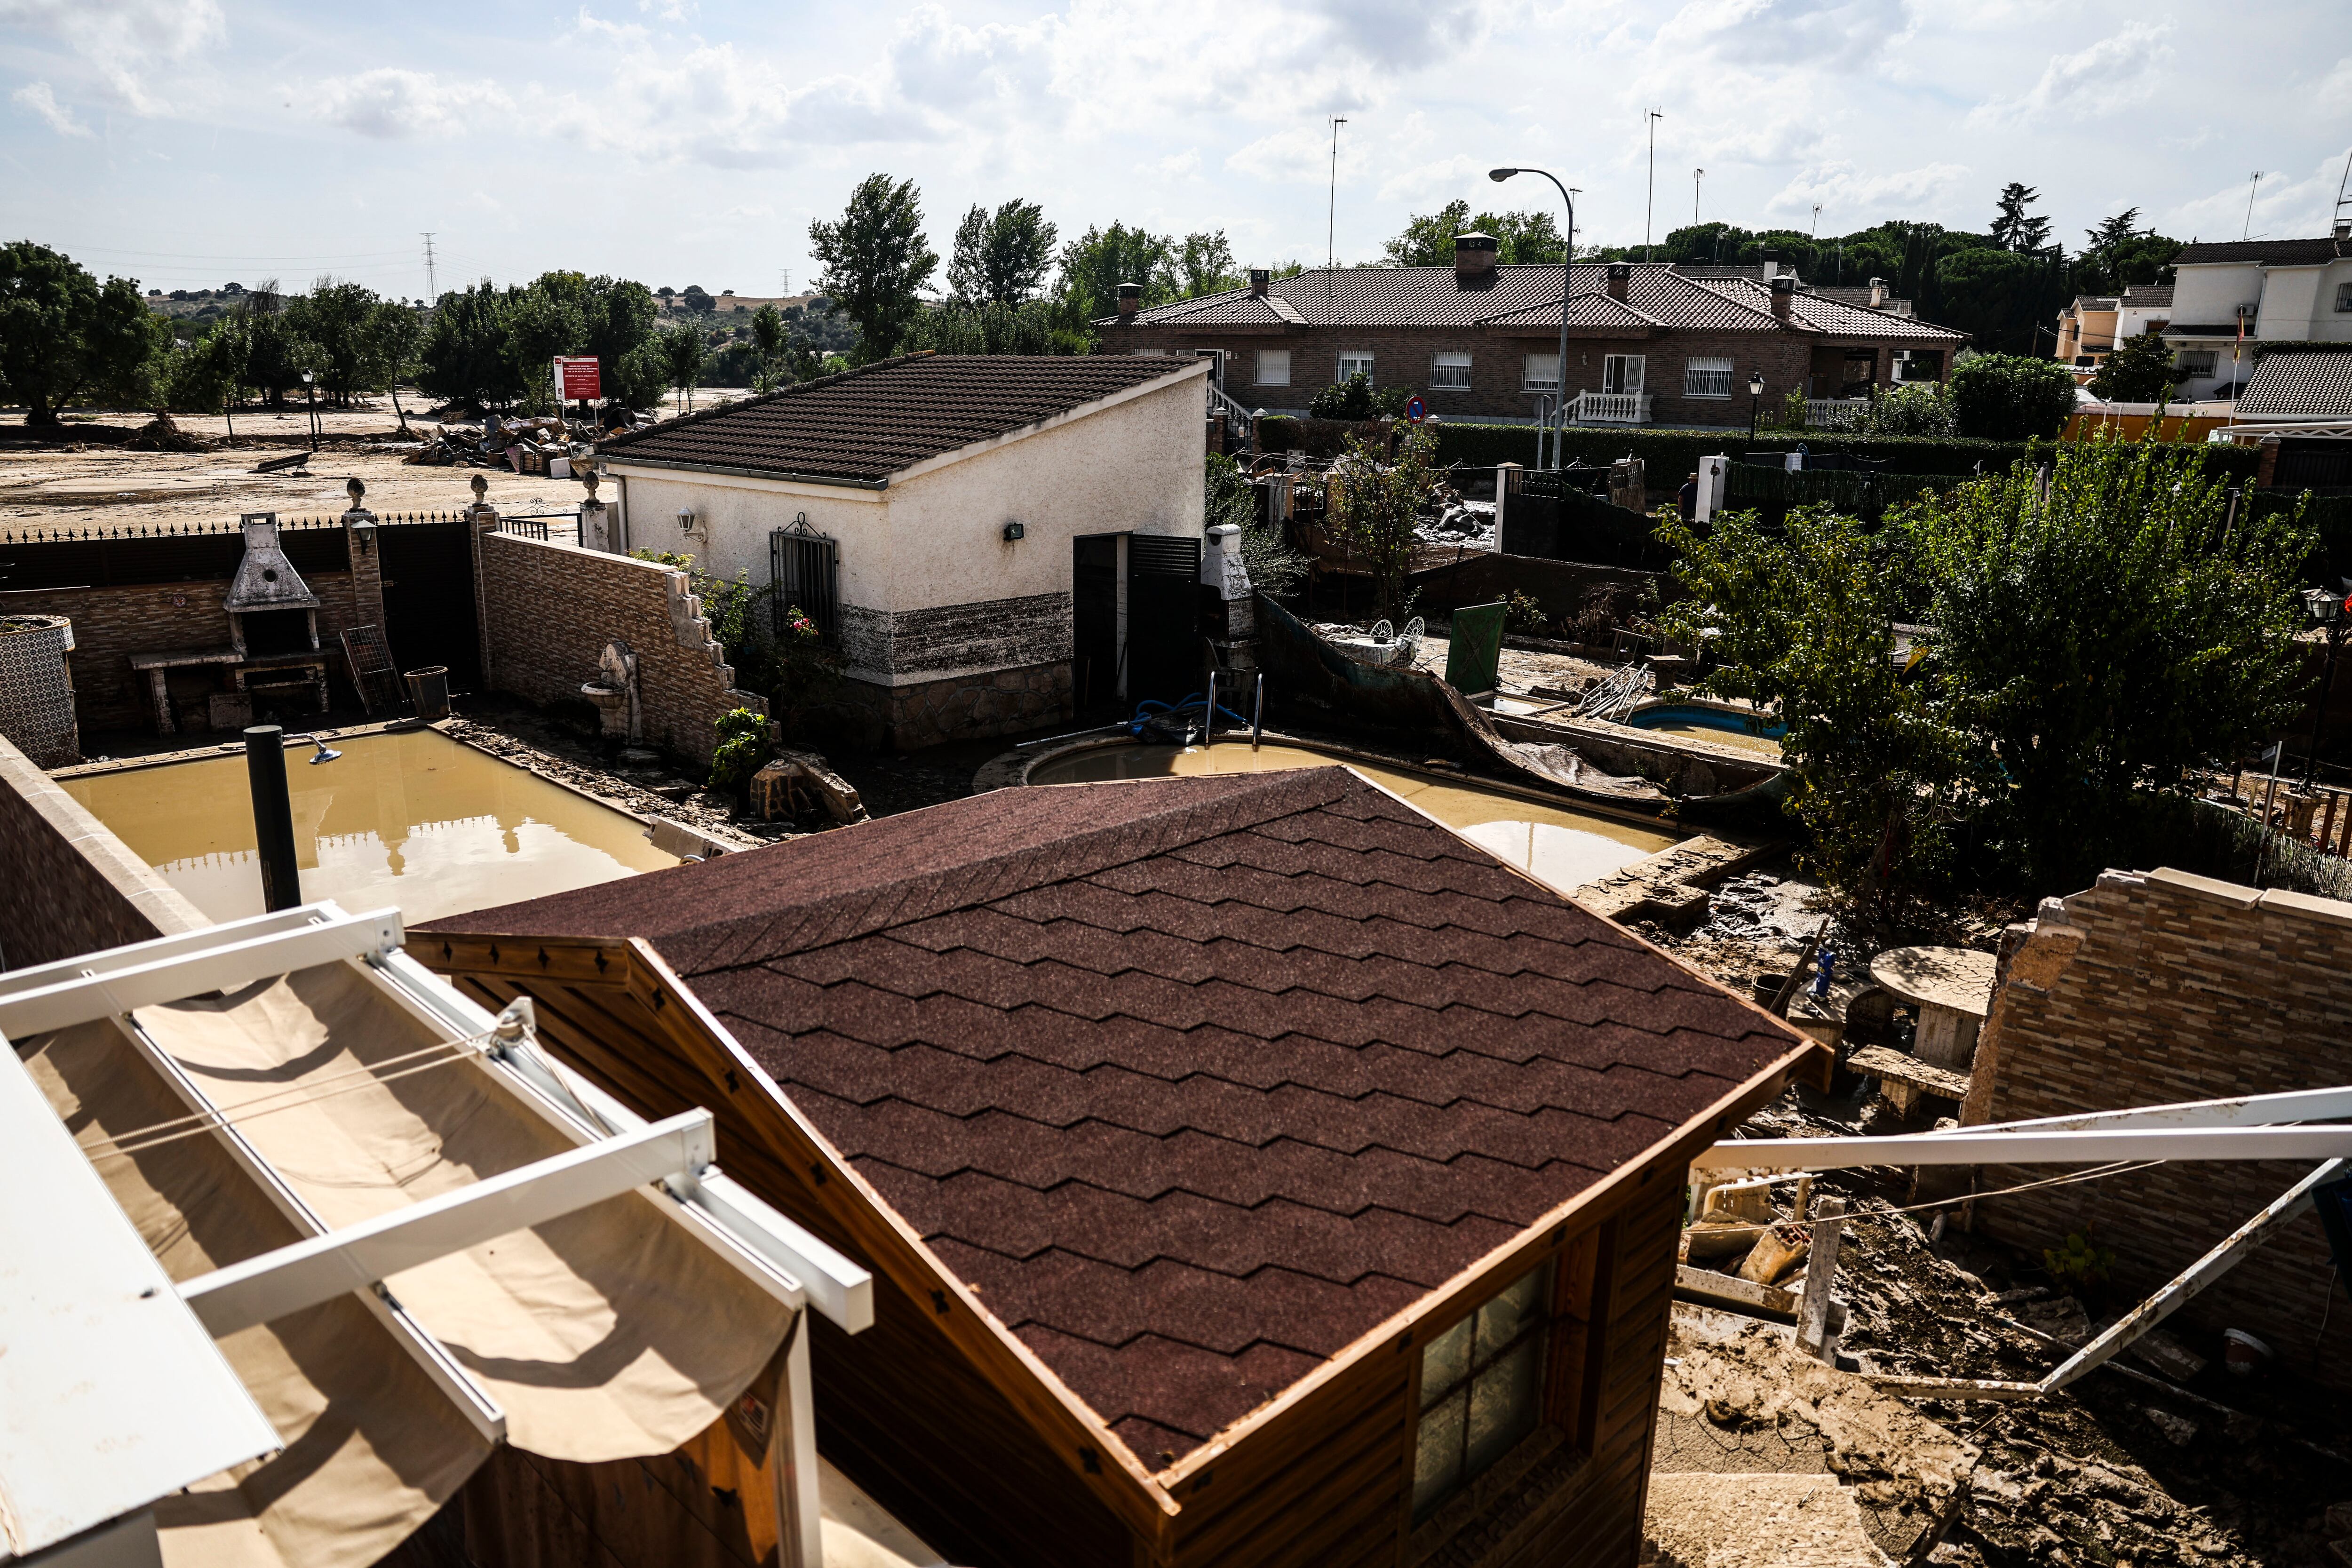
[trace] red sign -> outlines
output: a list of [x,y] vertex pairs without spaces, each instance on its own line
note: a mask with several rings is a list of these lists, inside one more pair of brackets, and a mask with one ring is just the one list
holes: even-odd
[[595,357],[559,357],[554,361],[562,398],[565,402],[601,399],[600,363]]

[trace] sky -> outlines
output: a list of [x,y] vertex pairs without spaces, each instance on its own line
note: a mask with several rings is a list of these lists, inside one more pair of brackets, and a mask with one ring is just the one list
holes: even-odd
[[0,0],[0,235],[60,247],[91,268],[168,289],[341,275],[399,298],[425,295],[427,232],[443,290],[482,277],[512,283],[557,267],[760,296],[808,288],[807,229],[874,171],[916,181],[940,252],[970,204],[1034,199],[1066,237],[1117,220],[1172,233],[1222,228],[1242,265],[1374,259],[1408,216],[1465,196],[1480,208],[1559,208],[1551,184],[1527,174],[1498,190],[1484,173],[1496,164],[1543,166],[1577,189],[1579,242],[1629,245],[1700,217],[1837,234],[1899,216],[1983,230],[2004,182],[2036,185],[2062,241],[2123,207],[2178,238],[2324,235],[2352,148],[2352,44],[2339,0],[2201,5],[1885,0],[1218,0],[814,5],[682,0],[291,5],[222,0]]

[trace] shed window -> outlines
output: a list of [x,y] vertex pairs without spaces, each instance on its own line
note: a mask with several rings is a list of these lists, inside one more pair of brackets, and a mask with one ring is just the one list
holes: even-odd
[[1538,1426],[1542,1414],[1549,1265],[1531,1269],[1469,1316],[1430,1342],[1423,1351],[1412,1506],[1415,1523],[1500,1458]]
[[1255,352],[1255,384],[1276,386],[1290,385],[1290,352],[1286,350],[1263,350]]
[[1368,384],[1371,382],[1373,374],[1373,356],[1370,351],[1341,351],[1338,356],[1338,379],[1343,383],[1355,374],[1364,375]]
[[1732,393],[1733,361],[1727,357],[1695,357],[1686,361],[1685,395],[1695,398],[1728,398]]
[[1555,392],[1559,387],[1559,357],[1557,353],[1531,353],[1525,355],[1523,389],[1532,392]]
[[1471,386],[1472,355],[1465,352],[1438,352],[1433,354],[1430,385],[1433,390],[1469,390]]

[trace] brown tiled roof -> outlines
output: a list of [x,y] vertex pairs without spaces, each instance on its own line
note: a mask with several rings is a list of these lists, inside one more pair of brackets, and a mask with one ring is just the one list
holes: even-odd
[[2168,308],[2172,305],[2175,288],[2173,284],[2131,285],[2126,287],[2120,304],[2133,308]]
[[2239,417],[2302,418],[2352,418],[2352,343],[2344,352],[2305,351],[2273,353],[2263,356],[2235,403]]
[[1155,380],[1198,369],[1195,363],[1132,356],[917,355],[904,356],[606,438],[597,448],[615,459],[877,485],[915,464],[1012,432]]
[[[1558,322],[1562,279],[1558,265],[1508,265],[1496,268],[1488,283],[1465,286],[1451,267],[1319,268],[1272,281],[1268,297],[1289,306],[1300,325],[1325,327],[1438,327]],[[1959,341],[1965,335],[1912,319],[1822,300],[1810,312],[1801,303],[1791,328],[1783,328],[1770,314],[1768,289],[1749,279],[1696,279],[1666,263],[1632,264],[1627,301],[1641,317],[1672,329],[1692,331],[1811,331]],[[1273,306],[1237,290],[1141,310],[1131,325],[1180,327],[1257,321],[1275,327]],[[1606,298],[1606,265],[1579,263],[1573,269],[1570,294]],[[1096,324],[1119,325],[1112,316]]]
[[[1659,319],[1601,293],[1575,294],[1567,302],[1570,328],[1621,328],[1648,330],[1666,325]],[[1561,322],[1562,302],[1557,298],[1488,318],[1485,326],[1549,326],[1556,330]]]
[[2174,259],[2175,266],[2228,262],[2253,262],[2272,266],[2318,265],[2352,253],[2352,243],[2340,247],[2333,238],[2319,238],[2199,243],[2186,246]]
[[439,923],[479,934],[646,937],[814,1124],[999,1319],[1138,1453],[1189,1452],[1365,1334],[1802,1048],[1785,1027],[1340,768],[1267,774],[1014,789]]

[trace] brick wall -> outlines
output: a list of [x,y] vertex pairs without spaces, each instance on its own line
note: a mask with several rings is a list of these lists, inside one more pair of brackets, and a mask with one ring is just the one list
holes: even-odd
[[604,647],[613,638],[625,642],[637,658],[645,742],[706,763],[716,747],[715,721],[738,707],[766,712],[766,700],[734,689],[734,672],[710,631],[684,571],[631,558],[492,531],[477,534],[482,595],[482,625],[491,685],[535,702],[580,701],[582,683],[596,678]]
[[[1965,1121],[1974,1123],[2352,1084],[2352,905],[2159,870],[2144,875],[2107,872],[2092,890],[2043,904],[2038,920],[2008,934],[1995,1003],[1980,1038]],[[2009,1243],[2039,1249],[2090,1224],[2097,1244],[2116,1251],[2114,1310],[2157,1289],[2309,1172],[2308,1163],[2170,1163],[2131,1175],[1979,1202],[1975,1226]],[[2179,1317],[2194,1329],[2243,1328],[2266,1341],[2290,1369],[2341,1388],[2352,1385],[2352,1301],[2333,1302],[2328,1248],[2316,1219],[2306,1213],[2189,1303]],[[2053,1173],[1999,1165],[1980,1172],[1979,1189],[2000,1187]]]
[[209,921],[116,837],[4,738],[0,738],[0,969],[19,969],[208,925]]

